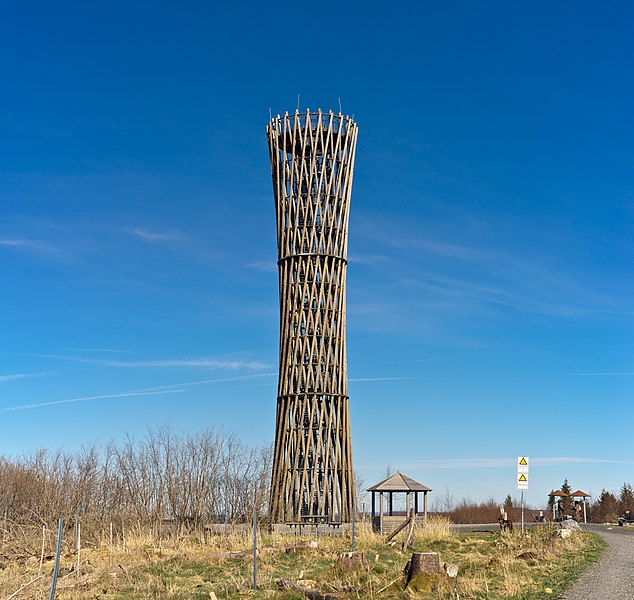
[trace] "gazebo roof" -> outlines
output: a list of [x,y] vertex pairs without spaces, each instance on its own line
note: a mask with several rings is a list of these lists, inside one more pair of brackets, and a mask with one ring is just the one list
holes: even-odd
[[[559,497],[567,497],[570,495],[560,490],[556,490],[556,491],[550,493],[548,496]],[[574,494],[570,494],[571,497]]]
[[374,492],[420,492],[418,491],[427,492],[432,491],[432,488],[430,488],[397,471],[395,474],[367,489],[367,491]]
[[570,496],[573,497],[591,497],[590,494],[588,494],[580,490],[578,490],[576,491],[571,493]]

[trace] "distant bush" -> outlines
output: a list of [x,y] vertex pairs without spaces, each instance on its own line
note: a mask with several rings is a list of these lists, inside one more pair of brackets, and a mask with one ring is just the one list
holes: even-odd
[[[502,510],[506,511],[509,519],[517,522],[521,520],[521,506],[515,504],[509,495],[502,503],[492,498],[480,502],[476,502],[466,498],[456,501],[447,494],[438,500],[432,505],[432,511],[435,515],[445,517],[457,524],[469,524],[492,523],[497,522]],[[540,512],[530,506],[524,506],[525,521],[532,521]]]

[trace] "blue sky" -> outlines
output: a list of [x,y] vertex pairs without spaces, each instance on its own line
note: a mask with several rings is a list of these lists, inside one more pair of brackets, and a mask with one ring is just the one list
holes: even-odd
[[359,123],[359,136],[350,222],[348,286],[348,355],[354,464],[370,486],[392,465],[444,495],[477,499],[515,495],[515,457],[531,457],[529,501],[537,505],[564,480],[594,494],[634,481],[630,411],[634,378],[634,110],[632,8],[625,3],[476,3],[466,2],[380,4],[129,3],[27,2],[3,6],[0,35],[0,453],[19,454],[41,447],[74,449],[85,443],[143,435],[148,427],[169,423],[179,431],[209,426],[234,431],[248,444],[268,444],[274,435],[278,339],[278,310],[274,208],[265,131],[269,115],[302,108],[342,109]]

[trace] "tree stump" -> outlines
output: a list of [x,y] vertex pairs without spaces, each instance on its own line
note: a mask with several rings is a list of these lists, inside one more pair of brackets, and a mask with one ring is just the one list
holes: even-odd
[[406,575],[405,589],[414,578],[421,573],[427,573],[431,574],[436,573],[440,573],[440,565],[438,552],[427,552],[421,553],[415,552],[405,567]]
[[312,552],[318,549],[318,542],[312,540],[310,541],[296,544],[296,545],[286,548],[285,552],[288,554],[307,554]]
[[339,555],[336,565],[337,568],[342,571],[354,571],[367,568],[368,561],[364,552],[345,552]]

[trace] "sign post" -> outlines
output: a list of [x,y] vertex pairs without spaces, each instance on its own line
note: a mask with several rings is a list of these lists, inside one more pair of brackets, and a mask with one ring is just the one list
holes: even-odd
[[521,531],[524,532],[524,490],[528,490],[529,472],[529,457],[523,456],[517,457],[517,489],[521,491]]

